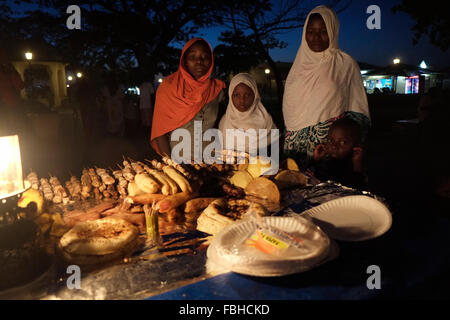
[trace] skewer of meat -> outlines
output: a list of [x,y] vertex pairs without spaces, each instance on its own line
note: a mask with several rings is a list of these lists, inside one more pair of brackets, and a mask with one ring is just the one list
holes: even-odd
[[162,170],[165,165],[163,163],[159,162],[156,160],[145,160],[148,162],[152,165],[155,169]]
[[37,173],[32,171],[27,175],[26,180],[30,181],[31,187],[32,188],[36,190],[39,190],[40,188],[39,183],[39,179]]
[[42,191],[45,199],[49,201],[53,201],[54,195],[50,184],[48,180],[49,179],[43,178],[40,179],[41,187]]
[[81,197],[81,193],[82,189],[81,183],[78,179],[78,178],[73,175],[71,175],[70,180],[73,190],[73,195],[72,193],[73,198],[79,199]]
[[124,178],[121,170],[116,170],[112,171],[113,175],[116,179],[118,182],[117,186],[117,190],[121,196],[125,197],[129,194],[127,194],[128,181]]
[[99,200],[103,199],[103,195],[99,190],[98,188],[94,188],[93,190],[95,199],[98,200]]
[[57,177],[53,176],[51,176],[49,180],[50,184],[52,187],[54,196],[52,201],[56,204],[61,203],[61,202],[68,203],[69,199],[68,195],[66,191]]
[[124,169],[123,167],[122,172],[123,176],[127,181],[132,182],[134,181],[135,174],[131,166],[130,162],[129,162],[126,160],[124,160],[123,163]]
[[146,171],[144,169],[138,162],[132,161],[130,161],[131,166],[134,171],[136,174],[140,174]]
[[82,187],[81,194],[84,199],[88,198],[92,195],[90,193],[92,190],[92,186],[91,175],[90,177],[89,172],[87,169],[83,169],[82,171],[81,182]]
[[105,191],[109,192],[109,193],[113,199],[117,200],[119,198],[119,194],[116,190],[114,186],[114,185],[111,184],[107,186],[107,190]]
[[89,168],[88,172],[91,179],[91,183],[93,187],[98,188],[100,187],[102,183],[101,183],[100,179],[96,173],[94,168]]
[[96,172],[98,176],[100,176],[101,179],[105,185],[111,185],[115,183],[115,179],[109,175],[109,174],[105,169],[101,168],[96,168]]

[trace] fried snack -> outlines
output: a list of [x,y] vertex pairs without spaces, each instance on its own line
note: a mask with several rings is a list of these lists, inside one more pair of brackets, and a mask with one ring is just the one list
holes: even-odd
[[136,196],[140,195],[145,194],[145,192],[141,190],[135,182],[129,182],[127,189],[128,191],[128,195],[131,196]]
[[156,180],[151,177],[151,176],[144,172],[140,173],[135,175],[135,182],[139,188],[140,189],[146,193],[156,193],[160,190],[160,186]]
[[197,177],[195,176],[194,176],[189,172],[181,165],[177,163],[176,163],[170,158],[166,156],[162,157],[163,162],[170,166],[174,167],[177,170],[182,174],[188,179],[194,179]]
[[206,197],[202,197],[204,198],[198,198],[192,199],[186,202],[185,208],[184,211],[186,213],[194,213],[203,210],[212,202],[218,198]]
[[152,194],[146,193],[148,194],[144,194],[133,196],[129,196],[124,200],[129,203],[140,204],[151,204],[154,202],[158,202],[166,198],[168,196],[161,194]]
[[230,179],[230,183],[238,187],[245,189],[247,186],[253,179],[252,175],[246,171],[236,171]]
[[196,196],[192,193],[186,192],[182,192],[174,195],[167,196],[164,200],[161,200],[158,204],[160,213],[164,213],[170,210],[178,207],[185,203]]
[[[150,166],[144,163],[140,162],[138,164],[144,168],[145,172],[158,181],[158,182],[161,186],[161,192],[164,194],[169,195],[178,192],[178,187],[174,181],[172,180],[160,170],[151,168]],[[175,185],[175,189],[174,190],[173,185]]]
[[161,190],[162,194],[167,195],[169,195],[175,193],[171,187],[168,180],[166,179],[169,177],[162,172],[151,168],[147,165],[142,163],[139,163],[148,175],[149,174],[152,178],[156,179],[161,186]]
[[306,186],[308,183],[308,177],[300,172],[299,171],[287,170],[283,170],[277,174],[274,179],[275,184],[277,185],[280,190],[301,186]]
[[174,168],[169,166],[165,166],[163,169],[163,172],[176,182],[182,191],[185,192],[192,193],[193,191],[191,186],[187,179],[180,173],[175,169]]
[[295,160],[291,158],[287,158],[286,162],[287,166],[288,171],[289,170],[296,171],[300,171],[300,170]]
[[258,177],[250,182],[245,189],[245,193],[259,198],[268,200],[275,203],[279,203],[281,198],[279,190],[276,184],[270,180],[266,178],[262,177]]

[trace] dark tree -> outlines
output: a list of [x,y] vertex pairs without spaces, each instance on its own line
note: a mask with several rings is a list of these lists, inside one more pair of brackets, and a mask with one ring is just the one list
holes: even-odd
[[414,33],[413,44],[417,44],[419,40],[422,36],[427,36],[432,44],[437,47],[446,52],[450,46],[450,11],[446,5],[446,1],[430,0],[425,2],[417,0],[402,0],[401,4],[395,6],[391,9],[395,13],[399,11],[407,13],[416,23],[411,29]]
[[[133,78],[152,77],[155,73],[162,72],[167,73],[172,71],[178,67],[179,50],[170,45],[177,42],[181,44],[194,35],[199,29],[213,24],[221,20],[218,11],[222,6],[222,0],[152,0],[148,1],[134,0],[111,1],[93,0],[75,1],[81,9],[82,24],[80,30],[67,30],[66,21],[69,16],[66,12],[68,6],[74,4],[73,1],[51,0],[24,0],[21,5],[35,5],[32,10],[24,14],[13,7],[13,13],[17,15],[10,14],[8,28],[16,33],[16,38],[38,37],[57,47],[72,65],[78,64],[91,69],[122,70],[127,71],[132,70],[141,73]],[[7,5],[10,1],[3,0],[0,4]]]
[[215,61],[218,77],[225,79],[231,74],[236,74],[240,72],[246,72],[252,67],[256,66],[265,61],[265,59],[254,49],[255,45],[252,37],[244,35],[242,31],[236,30],[235,32],[229,31],[222,32],[219,38],[220,44],[214,49]]

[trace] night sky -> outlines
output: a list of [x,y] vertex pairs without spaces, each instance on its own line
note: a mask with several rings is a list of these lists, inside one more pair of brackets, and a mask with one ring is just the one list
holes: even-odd
[[[411,29],[415,22],[404,12],[392,13],[391,8],[400,2],[400,0],[381,1],[377,0],[353,0],[351,6],[338,15],[340,22],[340,37],[339,41],[341,49],[347,52],[358,61],[383,66],[390,64],[395,57],[400,58],[402,62],[418,66],[423,59],[429,67],[445,68],[450,66],[450,52],[444,53],[438,48],[431,45],[427,37],[422,37],[417,45],[412,45],[413,33]],[[275,61],[292,62],[300,45],[302,28],[282,34],[278,38],[288,43],[287,47],[283,49],[275,49],[270,52]],[[378,5],[381,10],[381,30],[369,30],[366,26],[366,21],[370,15],[366,13],[367,7],[371,5]],[[216,27],[201,30],[200,34],[194,35],[203,37],[209,41],[214,48],[218,43],[218,37],[223,28]],[[323,1],[306,1],[312,8],[323,3]],[[25,9],[24,5],[17,4],[15,8]],[[181,48],[184,44],[173,44]],[[341,0],[344,4],[351,0]]]
[[[399,57],[403,63],[418,65],[424,59],[429,67],[444,68],[450,66],[450,52],[445,53],[430,44],[428,38],[422,37],[417,45],[412,45],[413,33],[411,29],[415,22],[404,12],[392,13],[391,8],[401,2],[394,0],[388,1],[366,0],[353,0],[349,8],[338,14],[340,22],[340,37],[339,41],[341,49],[347,52],[358,61],[383,66],[390,64],[395,57]],[[270,51],[275,61],[293,62],[301,41],[302,29],[297,29],[278,37],[288,43],[287,48]],[[366,13],[367,7],[371,5],[378,5],[381,10],[381,30],[369,30],[366,26],[366,21],[370,15]],[[214,46],[218,44],[217,39],[217,29],[204,30],[204,37]],[[322,1],[311,1],[314,6],[322,4]]]

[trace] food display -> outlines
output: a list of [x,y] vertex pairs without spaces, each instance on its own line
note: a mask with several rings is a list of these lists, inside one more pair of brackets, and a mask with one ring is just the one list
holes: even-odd
[[[66,263],[84,264],[88,265],[104,263],[130,255],[148,240],[149,225],[161,235],[179,232],[200,231],[212,237],[226,226],[244,217],[246,213],[251,212],[264,216],[272,214],[271,205],[280,206],[281,191],[289,188],[307,185],[307,178],[299,170],[292,158],[276,175],[264,175],[270,167],[270,163],[259,158],[253,160],[246,154],[238,154],[231,152],[224,152],[221,156],[222,163],[206,164],[202,163],[178,164],[169,158],[138,161],[126,158],[115,168],[105,168],[97,167],[83,168],[78,176],[71,173],[69,179],[64,182],[55,176],[40,177],[34,172],[30,172],[26,178],[31,186],[30,192],[21,201],[25,207],[31,202],[36,202],[39,207],[33,218],[42,235],[46,235],[51,243],[56,243],[56,252]],[[153,223],[148,225],[150,215]]]

